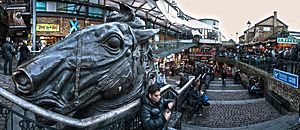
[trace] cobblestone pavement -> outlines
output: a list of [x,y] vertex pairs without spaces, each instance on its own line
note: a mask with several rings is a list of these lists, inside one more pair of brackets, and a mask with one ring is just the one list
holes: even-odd
[[[0,59],[0,87],[1,87],[12,93],[14,93],[14,84],[13,84],[11,76],[5,75],[4,76],[3,65],[3,59]],[[10,108],[12,108],[13,104],[13,103],[4,98],[5,97],[0,96],[0,102],[4,105]],[[0,110],[0,128],[1,130],[4,129],[5,119],[3,116],[3,112],[4,112],[2,108]],[[15,62],[13,62],[13,68],[15,68],[17,63]]]
[[197,126],[200,128],[231,128],[238,127],[247,126],[273,120],[277,118],[281,117],[278,111],[274,109],[272,105],[271,105],[263,98],[256,99],[256,98],[249,95],[247,90],[243,88],[241,84],[233,84],[232,79],[228,80],[226,87],[222,87],[222,82],[217,78],[210,83],[209,89],[206,90],[206,93],[209,97],[209,101],[211,101],[211,105],[201,110],[202,116],[193,116],[190,121],[187,112],[184,112],[183,117],[183,124],[187,124],[190,126]]
[[[190,122],[186,122],[189,124],[195,125],[203,127],[222,128],[239,127],[244,126],[251,125],[264,122],[270,120],[277,119],[275,118],[281,117],[280,116],[279,112],[274,109],[266,100],[257,103],[251,104],[253,103],[245,104],[213,104],[207,108],[204,108],[203,112],[201,117],[195,116],[194,116]],[[187,116],[183,116],[184,120],[187,120]]]

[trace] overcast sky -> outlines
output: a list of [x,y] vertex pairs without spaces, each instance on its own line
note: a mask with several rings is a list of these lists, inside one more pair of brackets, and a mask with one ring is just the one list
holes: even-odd
[[236,40],[236,32],[238,32],[238,36],[242,35],[243,31],[247,29],[247,21],[250,21],[252,27],[256,23],[270,16],[272,16],[274,11],[277,11],[277,15],[279,20],[280,20],[289,26],[288,31],[300,31],[300,0],[176,0],[179,7],[182,11],[188,15],[198,19],[206,18],[210,18],[215,19],[219,21],[219,28],[221,32],[226,38],[227,40],[231,39]]

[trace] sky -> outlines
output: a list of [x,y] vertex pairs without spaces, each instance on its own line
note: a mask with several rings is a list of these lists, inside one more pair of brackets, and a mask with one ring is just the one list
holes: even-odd
[[215,19],[219,21],[219,28],[222,34],[225,36],[226,40],[232,39],[234,40],[238,39],[236,33],[238,33],[238,37],[243,35],[243,31],[247,30],[247,22],[250,21],[251,23],[251,28],[255,24],[268,17],[273,15],[273,11],[277,11],[277,15],[278,19],[288,25],[288,31],[300,31],[300,0],[176,0],[178,7],[186,14],[194,18],[199,19],[208,18]]

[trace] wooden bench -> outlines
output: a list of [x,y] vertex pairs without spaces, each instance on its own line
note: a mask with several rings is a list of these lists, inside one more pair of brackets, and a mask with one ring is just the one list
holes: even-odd
[[278,110],[281,115],[283,115],[285,113],[284,110],[289,110],[289,102],[285,99],[273,91],[270,91],[266,92],[266,94],[265,99],[273,106],[274,106],[275,109]]

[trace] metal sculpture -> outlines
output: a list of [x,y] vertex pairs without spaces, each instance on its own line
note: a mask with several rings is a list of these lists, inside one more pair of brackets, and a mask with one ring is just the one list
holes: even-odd
[[119,108],[139,98],[143,93],[144,85],[152,68],[152,62],[150,49],[148,46],[147,40],[160,30],[154,29],[145,29],[145,22],[138,18],[128,6],[120,3],[120,13],[109,18],[110,23],[103,24],[89,27],[71,34],[71,35],[48,48],[28,61],[19,66],[12,75],[16,88],[16,92],[18,96],[26,100],[39,106],[58,113],[74,117],[81,119],[107,112],[113,109]]

